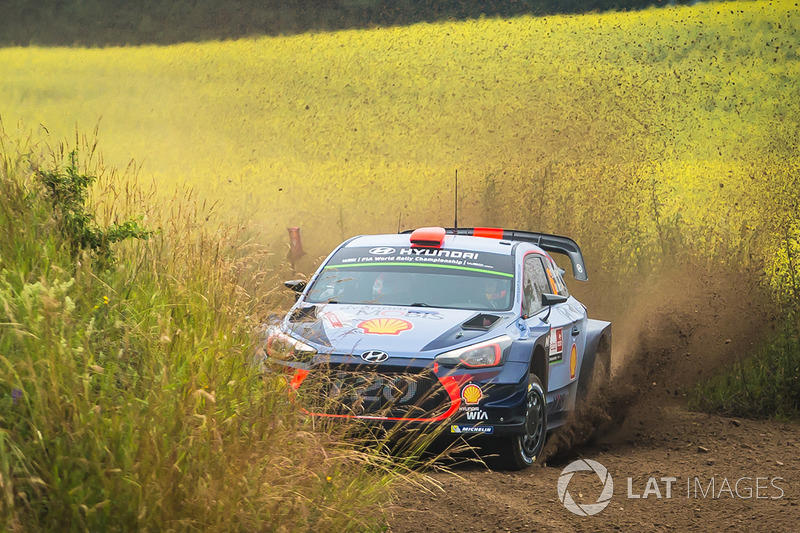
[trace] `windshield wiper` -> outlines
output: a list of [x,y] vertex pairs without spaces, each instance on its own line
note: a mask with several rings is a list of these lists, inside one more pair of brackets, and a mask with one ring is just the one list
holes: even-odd
[[418,303],[413,303],[409,305],[412,307],[432,307],[428,304],[423,302],[416,302]]

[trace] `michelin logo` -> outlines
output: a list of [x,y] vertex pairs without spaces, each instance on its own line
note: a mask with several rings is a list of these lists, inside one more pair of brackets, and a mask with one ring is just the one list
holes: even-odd
[[493,434],[493,426],[471,426],[455,425],[451,425],[450,431],[454,434]]

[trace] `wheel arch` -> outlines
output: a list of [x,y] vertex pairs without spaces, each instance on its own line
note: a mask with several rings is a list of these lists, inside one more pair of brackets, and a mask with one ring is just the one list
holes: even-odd
[[580,376],[579,380],[583,381],[593,374],[594,365],[598,352],[604,353],[608,354],[609,360],[608,361],[610,370],[610,357],[612,342],[612,328],[610,322],[588,319],[586,330],[586,342],[583,359],[580,370]]
[[529,372],[538,376],[542,384],[545,393],[548,392],[549,367],[548,362],[548,348],[547,343],[549,339],[549,333],[539,337],[535,343],[531,353],[531,358]]

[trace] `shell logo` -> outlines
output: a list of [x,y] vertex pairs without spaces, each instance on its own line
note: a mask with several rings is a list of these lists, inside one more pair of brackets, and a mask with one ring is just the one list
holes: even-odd
[[483,396],[482,391],[480,387],[474,384],[469,384],[462,389],[462,397],[466,404],[470,405],[474,405],[479,403]]
[[357,327],[363,330],[365,334],[390,335],[398,335],[400,332],[412,329],[413,324],[405,320],[394,318],[380,318],[378,319],[370,319],[359,323]]
[[570,360],[570,379],[574,379],[576,374],[577,360],[577,353],[576,346],[577,345],[573,344],[571,349]]

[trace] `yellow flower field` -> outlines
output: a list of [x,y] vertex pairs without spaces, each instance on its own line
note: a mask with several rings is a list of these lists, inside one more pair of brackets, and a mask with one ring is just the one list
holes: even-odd
[[[309,255],[305,268],[344,236],[453,222],[453,175],[459,170],[461,225],[501,224],[532,230],[566,232],[581,240],[596,265],[636,268],[685,248],[715,259],[745,260],[755,247],[771,261],[797,244],[798,223],[787,204],[766,217],[764,205],[775,205],[777,190],[797,182],[800,105],[800,12],[794,1],[712,3],[636,12],[538,18],[490,19],[197,44],[96,49],[7,48],[0,50],[0,113],[8,133],[20,121],[22,129],[44,127],[56,141],[98,127],[104,162],[123,169],[131,159],[141,165],[140,178],[153,179],[165,196],[179,183],[190,184],[200,196],[219,201],[220,210],[253,222],[263,241],[283,247],[286,226],[300,226]],[[781,226],[786,236],[760,242],[757,228]]]

